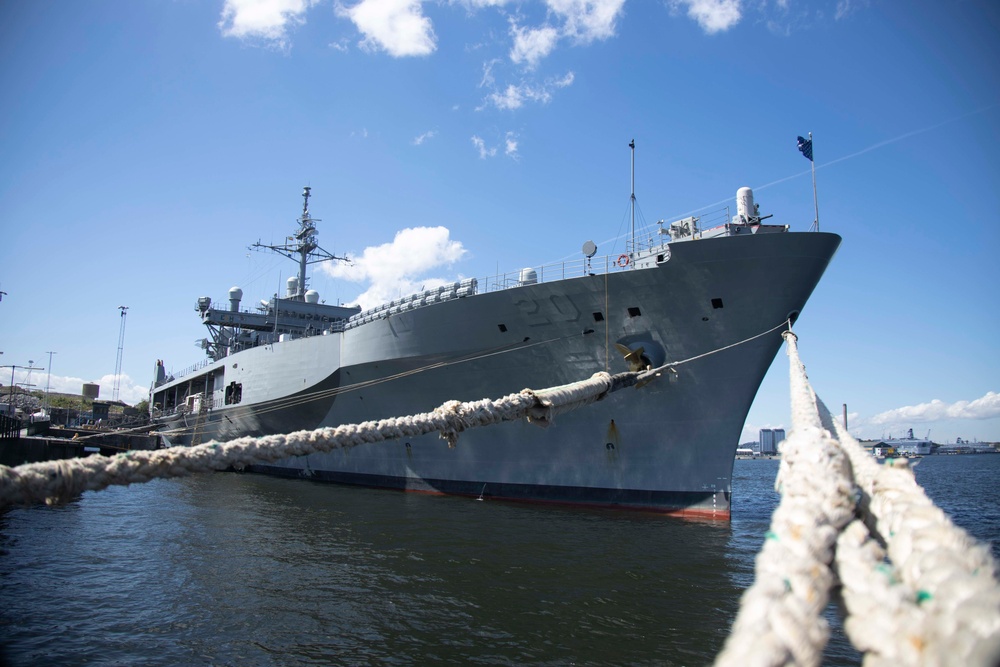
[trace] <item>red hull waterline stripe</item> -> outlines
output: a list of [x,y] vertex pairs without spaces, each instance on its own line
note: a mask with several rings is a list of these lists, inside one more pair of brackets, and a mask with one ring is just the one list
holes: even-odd
[[688,492],[633,490],[601,488],[490,483],[447,480],[418,480],[400,477],[325,471],[313,471],[305,474],[301,469],[276,466],[255,465],[248,468],[252,472],[290,478],[306,478],[314,481],[435,495],[445,495],[536,504],[558,505],[602,509],[636,511],[694,520],[729,521],[731,517],[727,494],[719,494],[724,500],[715,508],[713,492]]

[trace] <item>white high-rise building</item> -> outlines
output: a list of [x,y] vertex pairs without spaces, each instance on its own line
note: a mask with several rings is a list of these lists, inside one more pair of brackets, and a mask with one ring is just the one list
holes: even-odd
[[785,433],[784,429],[760,429],[759,434],[760,450],[761,454],[776,454],[778,444],[785,439]]

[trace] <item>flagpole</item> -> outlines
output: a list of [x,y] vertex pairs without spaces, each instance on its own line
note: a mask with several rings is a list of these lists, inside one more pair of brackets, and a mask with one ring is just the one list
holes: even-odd
[[[817,192],[815,170],[814,152],[813,152],[810,161],[811,165],[814,194],[815,218],[815,229],[818,233],[819,229],[818,199]],[[808,134],[810,147],[810,151],[814,151],[814,147],[812,140],[812,135],[810,131]]]
[[630,253],[636,253],[635,240],[635,206],[634,177],[634,156],[635,148],[634,137],[630,142],[629,146],[631,150],[631,195],[630,199],[631,219],[630,231],[631,241],[631,246]]

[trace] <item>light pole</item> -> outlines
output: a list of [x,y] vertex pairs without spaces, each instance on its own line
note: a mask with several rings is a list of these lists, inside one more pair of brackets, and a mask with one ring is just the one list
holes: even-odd
[[46,395],[45,406],[47,412],[50,407],[49,401],[50,383],[51,373],[52,355],[57,353],[56,352],[50,351],[46,353],[49,355],[49,364],[47,376],[46,389]]
[[120,330],[116,363],[115,376],[112,399],[116,403],[119,399],[120,381],[120,377],[123,353],[123,344],[125,331],[126,319],[128,306],[118,306],[121,313]]
[[11,382],[8,388],[8,400],[7,405],[8,409],[8,413],[12,418],[14,415],[13,400],[14,382],[14,378],[15,370],[18,366],[11,365],[12,374],[11,378]]

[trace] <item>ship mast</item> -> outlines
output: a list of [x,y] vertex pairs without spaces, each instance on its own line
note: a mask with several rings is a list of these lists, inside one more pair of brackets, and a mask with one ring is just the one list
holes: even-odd
[[309,253],[318,247],[316,240],[316,231],[314,221],[309,213],[308,204],[311,188],[306,186],[303,191],[303,211],[300,220],[300,229],[294,237],[300,240],[299,251],[300,257],[299,261],[298,292],[297,297],[304,295],[306,283],[306,269],[308,261]]
[[290,296],[293,300],[304,301],[305,297],[307,276],[307,264],[331,260],[349,262],[348,258],[335,256],[319,246],[317,240],[317,232],[315,223],[321,221],[311,217],[308,206],[311,188],[305,186],[302,195],[304,199],[302,214],[298,221],[299,229],[285,240],[290,242],[280,246],[263,244],[259,241],[252,245],[251,249],[268,249],[283,255],[299,263],[297,293]]

